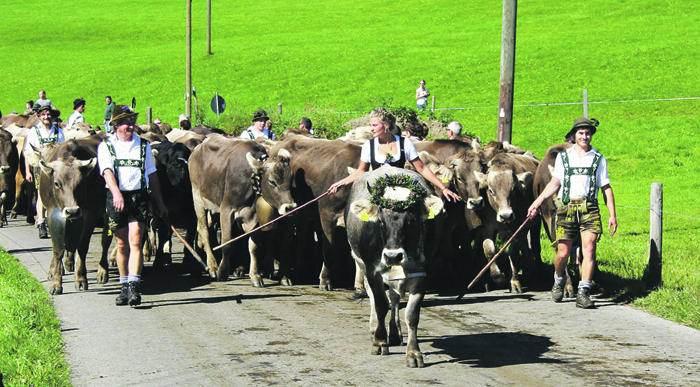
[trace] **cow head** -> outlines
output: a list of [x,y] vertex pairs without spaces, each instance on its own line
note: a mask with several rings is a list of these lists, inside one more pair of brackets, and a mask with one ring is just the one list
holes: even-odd
[[479,172],[474,174],[479,182],[480,186],[487,188],[487,194],[489,202],[494,210],[497,214],[497,221],[503,223],[509,223],[515,219],[514,212],[512,206],[513,201],[516,190],[523,193],[531,186],[533,175],[531,172],[516,173],[511,165],[505,162],[500,158],[496,158],[489,163],[489,167],[486,174]]
[[[379,265],[374,269],[386,272],[388,267],[398,265],[405,267],[421,267],[425,262],[423,243],[426,230],[425,223],[427,219],[437,216],[443,211],[443,202],[437,195],[427,195],[415,206],[405,211],[396,211],[392,209],[380,207],[367,199],[356,200],[350,204],[349,215],[356,217],[365,222],[371,222],[380,227],[380,238],[384,244]],[[390,192],[387,188],[387,195],[402,195],[406,192]]]
[[189,176],[188,161],[191,151],[183,143],[171,143],[173,145],[161,152],[156,149],[152,149],[157,168],[159,169],[164,168],[170,184],[175,187],[180,187],[184,184],[189,184],[190,180]]
[[61,159],[48,163],[43,160],[39,162],[42,172],[45,177],[40,187],[43,194],[42,197],[50,197],[53,203],[46,203],[47,207],[55,206],[60,209],[63,217],[67,219],[76,219],[82,216],[80,205],[90,194],[85,183],[87,177],[97,164],[97,159],[93,158],[89,160],[79,160],[72,157]]
[[246,158],[255,173],[261,175],[261,190],[263,198],[271,205],[282,215],[297,207],[293,199],[290,191],[293,175],[290,163],[291,155],[286,149],[280,149],[277,154],[264,161],[258,160],[249,152],[246,154]]
[[15,176],[19,163],[19,154],[16,146],[16,142],[13,140],[12,135],[4,130],[0,129],[0,192],[4,192],[9,190],[13,190]]
[[482,173],[483,169],[482,159],[477,151],[472,150],[462,151],[446,160],[453,172],[457,187],[457,192],[467,204],[467,209],[476,211],[482,209],[484,205],[484,200],[481,194],[481,187],[478,179],[476,173]]

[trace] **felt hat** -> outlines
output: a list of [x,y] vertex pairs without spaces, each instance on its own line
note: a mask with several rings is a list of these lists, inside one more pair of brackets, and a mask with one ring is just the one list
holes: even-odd
[[117,105],[114,109],[112,117],[110,121],[110,127],[115,128],[123,121],[130,119],[136,120],[138,113],[135,113],[131,107],[124,105]]
[[43,111],[47,110],[51,112],[51,118],[55,119],[56,118],[60,117],[61,112],[59,111],[61,110],[53,109],[49,104],[41,106],[43,105],[36,104],[33,108],[34,113],[38,114]]
[[83,98],[79,98],[75,100],[74,100],[73,104],[74,108],[74,110],[81,106],[83,106],[87,103],[86,102]]
[[269,119],[265,110],[261,109],[259,109],[253,114],[253,118],[252,120],[253,122],[258,121],[268,121]]
[[594,118],[589,119],[585,117],[581,117],[576,119],[572,128],[567,134],[564,138],[572,138],[579,129],[584,128],[591,128],[591,135],[595,134],[598,126],[599,126],[599,121]]

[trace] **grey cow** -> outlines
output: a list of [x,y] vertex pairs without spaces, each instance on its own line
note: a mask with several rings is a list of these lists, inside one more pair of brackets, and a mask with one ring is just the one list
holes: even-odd
[[[409,297],[405,312],[408,337],[406,361],[408,367],[424,367],[424,361],[417,342],[417,329],[421,304],[424,296],[425,267],[435,251],[444,216],[442,200],[434,194],[432,186],[426,182],[420,174],[408,170],[385,166],[376,170],[362,174],[353,184],[345,214],[347,233],[353,256],[365,275],[365,286],[371,302],[370,327],[372,338],[372,355],[385,355],[389,353],[388,345],[402,345],[402,338],[400,325],[399,306],[401,297],[408,293]],[[384,319],[391,308],[390,328],[388,336]]]

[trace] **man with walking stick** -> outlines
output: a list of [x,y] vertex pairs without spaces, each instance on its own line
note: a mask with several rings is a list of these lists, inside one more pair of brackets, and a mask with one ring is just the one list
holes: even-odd
[[582,246],[583,259],[580,270],[581,278],[578,287],[576,306],[582,308],[592,308],[596,305],[590,298],[590,290],[595,269],[596,245],[602,233],[602,226],[597,197],[599,188],[603,191],[604,199],[610,214],[608,225],[612,236],[617,230],[616,215],[614,197],[608,176],[607,163],[606,159],[590,145],[593,136],[599,123],[596,119],[578,118],[566,137],[574,136],[575,146],[561,152],[557,157],[551,180],[537,199],[533,202],[528,211],[528,216],[536,216],[539,206],[548,198],[557,193],[556,205],[557,211],[556,231],[557,249],[555,260],[555,281],[551,292],[554,302],[562,301],[566,279],[565,271],[573,240],[580,235]]

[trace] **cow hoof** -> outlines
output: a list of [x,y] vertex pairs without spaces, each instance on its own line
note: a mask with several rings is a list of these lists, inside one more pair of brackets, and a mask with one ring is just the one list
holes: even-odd
[[79,292],[82,291],[87,291],[88,289],[88,285],[87,281],[76,281],[75,284],[75,290]]
[[292,280],[289,278],[285,276],[280,280],[280,284],[283,286],[293,286]]
[[377,343],[373,344],[371,351],[372,356],[373,355],[389,355],[389,348],[388,344],[384,342],[385,343]]
[[492,275],[492,279],[499,287],[504,288],[508,286],[509,282],[504,274],[500,273],[496,274],[498,275]]
[[358,299],[363,299],[368,297],[367,293],[365,289],[355,289],[353,298],[357,300]]
[[108,283],[109,277],[109,275],[107,271],[104,271],[100,270],[97,275],[97,283],[99,284],[103,284]]
[[12,211],[10,215],[11,220],[12,219],[16,219],[18,216],[18,214],[14,211]]
[[63,293],[63,289],[62,286],[52,286],[50,292],[53,295],[59,295]]
[[522,289],[520,283],[513,283],[512,281],[511,286],[511,293],[517,294],[521,294],[522,293]]
[[233,277],[238,278],[243,278],[245,274],[244,273],[244,268],[242,267],[237,267],[233,272]]
[[388,340],[388,345],[391,346],[399,346],[403,345],[403,342],[401,337],[397,335],[393,336],[391,334]]
[[320,290],[325,291],[332,291],[332,286],[329,284],[324,284],[326,285],[321,285],[319,286]]
[[264,282],[261,278],[260,280],[253,280],[252,282],[252,286],[256,288],[263,288],[265,287]]
[[571,284],[566,284],[565,288],[564,289],[564,297],[567,298],[571,298],[575,297],[575,295],[573,287]]
[[412,368],[423,368],[424,366],[424,361],[422,356],[423,355],[419,353],[417,354],[407,354],[406,361],[406,363],[407,367]]

